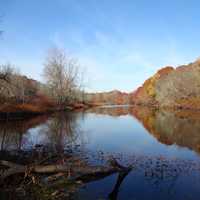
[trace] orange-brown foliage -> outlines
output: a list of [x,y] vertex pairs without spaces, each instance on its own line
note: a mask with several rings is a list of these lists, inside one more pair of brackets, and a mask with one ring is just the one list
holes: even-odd
[[46,97],[47,96],[41,95],[37,95],[36,97],[35,95],[31,101],[30,99],[28,103],[20,103],[16,104],[12,103],[6,103],[1,106],[0,107],[0,112],[8,112],[12,113],[16,112],[35,113],[43,113],[48,111],[54,108],[55,107],[55,103]]
[[167,75],[172,71],[174,70],[174,68],[170,66],[167,66],[157,71],[157,73],[153,76],[146,80],[142,86],[143,87],[139,87],[136,91],[131,94],[131,101],[132,103],[141,104],[147,104],[156,105],[157,103],[157,101],[155,99],[156,94],[155,89],[155,85],[157,81]]

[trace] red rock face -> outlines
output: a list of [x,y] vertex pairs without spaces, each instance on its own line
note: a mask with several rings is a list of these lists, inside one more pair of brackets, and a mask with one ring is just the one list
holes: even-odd
[[153,76],[145,81],[144,84],[135,91],[130,94],[130,102],[133,104],[154,105],[154,106],[158,104],[158,103],[155,98],[155,86],[158,80],[162,79],[163,78],[169,74],[170,72],[174,70],[174,68],[170,66],[167,66],[157,71],[157,73]]

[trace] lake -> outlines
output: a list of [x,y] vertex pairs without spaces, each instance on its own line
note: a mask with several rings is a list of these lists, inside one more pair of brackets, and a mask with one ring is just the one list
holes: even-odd
[[36,147],[45,146],[54,151],[62,152],[65,151],[77,151],[83,153],[92,162],[98,163],[110,156],[117,158],[120,163],[124,165],[133,165],[134,169],[128,174],[122,178],[117,174],[112,175],[101,180],[89,183],[78,191],[74,199],[126,199],[130,200],[153,199],[199,199],[200,195],[200,112],[182,111],[156,110],[145,107],[119,106],[106,106],[91,109],[86,111],[74,112],[57,113],[50,116],[42,116],[20,121],[14,121],[0,122],[0,143],[1,157],[7,151],[11,152],[28,151]]

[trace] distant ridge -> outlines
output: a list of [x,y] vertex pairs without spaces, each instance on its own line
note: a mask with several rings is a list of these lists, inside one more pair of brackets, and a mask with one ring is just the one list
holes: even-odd
[[111,104],[120,105],[129,104],[130,100],[129,95],[129,93],[118,91],[120,90],[111,90],[113,91],[105,92],[87,93],[85,94],[86,98],[85,96],[87,102],[98,104]]

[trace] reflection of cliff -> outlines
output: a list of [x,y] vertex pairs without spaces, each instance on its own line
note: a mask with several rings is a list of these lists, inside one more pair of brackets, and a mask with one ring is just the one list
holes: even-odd
[[22,145],[22,136],[31,128],[33,128],[43,123],[47,120],[48,117],[44,115],[42,116],[40,116],[28,119],[28,120],[9,121],[0,121],[0,150],[16,149],[20,150]]
[[162,143],[169,145],[176,144],[182,147],[186,147],[200,153],[200,113],[194,112],[196,113],[192,113],[188,111],[181,112],[181,111],[174,112],[170,111],[162,110],[163,111],[153,110],[149,110],[148,108],[140,107],[141,108],[136,108],[132,109],[132,114],[140,121],[141,121],[145,128],[155,137]]

